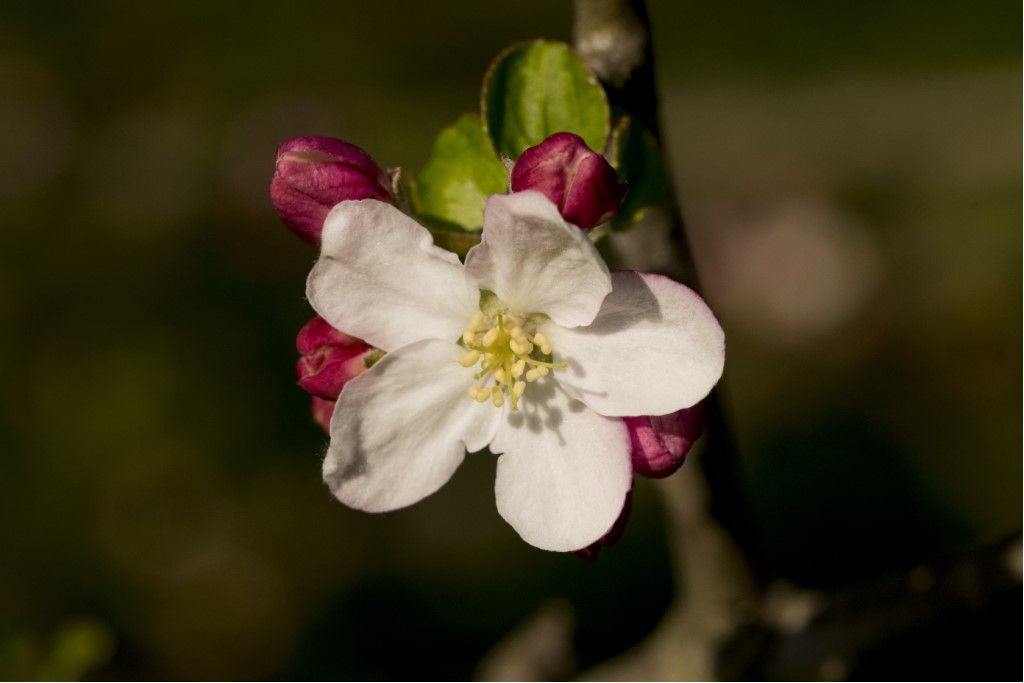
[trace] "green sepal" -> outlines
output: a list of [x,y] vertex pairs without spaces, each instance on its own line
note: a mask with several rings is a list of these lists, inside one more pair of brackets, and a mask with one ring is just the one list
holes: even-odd
[[493,316],[504,312],[507,308],[494,292],[489,290],[481,289],[480,292],[479,309],[485,314],[489,316]]
[[481,110],[486,132],[497,151],[515,160],[527,148],[537,144],[556,132],[568,131],[580,135],[591,149],[600,150],[604,148],[610,128],[609,105],[603,89],[595,76],[569,46],[560,42],[539,40],[513,45],[498,55],[486,73],[481,94]]
[[373,349],[365,354],[363,358],[364,368],[369,369],[381,359],[385,356],[385,351],[378,349]]

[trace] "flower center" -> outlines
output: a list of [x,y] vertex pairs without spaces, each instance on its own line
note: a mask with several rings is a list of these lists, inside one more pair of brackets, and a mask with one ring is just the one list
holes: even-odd
[[468,352],[458,360],[467,369],[479,364],[480,369],[473,377],[480,382],[468,388],[469,397],[479,402],[491,401],[495,407],[502,407],[507,397],[515,413],[528,384],[548,375],[552,369],[565,369],[567,364],[553,362],[551,345],[541,332],[536,331],[537,316],[518,316],[503,310],[489,315],[479,310],[466,326],[460,342]]

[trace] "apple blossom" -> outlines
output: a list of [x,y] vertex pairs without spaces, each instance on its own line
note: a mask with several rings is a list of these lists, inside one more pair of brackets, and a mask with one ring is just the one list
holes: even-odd
[[616,172],[603,156],[589,149],[582,138],[570,132],[559,132],[550,136],[537,145],[526,149],[515,162],[510,177],[511,189],[515,192],[531,189],[540,191],[557,206],[564,219],[585,231],[613,217],[626,192],[626,185],[619,182]]
[[296,366],[299,385],[312,395],[311,411],[314,419],[327,433],[335,401],[346,383],[366,370],[380,357],[381,353],[361,340],[351,337],[336,329],[317,315],[301,328],[296,339],[296,346],[300,356]]
[[329,434],[330,430],[330,420],[335,407],[335,401],[324,399],[314,395],[311,398],[311,413],[315,422],[320,425],[323,430]]
[[278,148],[274,175],[270,187],[271,202],[282,221],[300,238],[312,244],[318,244],[324,219],[332,207],[343,200],[372,198],[384,201],[392,201],[387,176],[370,155],[355,145],[329,137],[306,136],[290,139]]
[[463,265],[455,255],[433,245],[430,233],[392,205],[375,200],[345,201],[334,207],[324,222],[321,254],[307,281],[307,295],[314,309],[329,323],[388,353],[371,368],[348,382],[337,399],[330,425],[330,444],[322,467],[325,481],[339,501],[359,510],[381,512],[409,506],[441,488],[469,453],[488,448],[498,455],[495,491],[498,511],[529,544],[555,551],[577,551],[602,538],[620,516],[632,478],[630,437],[623,416],[669,414],[700,402],[720,378],[724,362],[724,335],[713,314],[694,291],[663,276],[632,272],[610,273],[586,235],[561,217],[556,206],[538,191],[492,196],[487,202],[481,243],[470,250]]
[[625,417],[625,422],[630,434],[632,446],[632,461],[634,472],[652,478],[663,478],[672,474],[681,467],[685,459],[686,454],[703,431],[703,402],[699,402],[692,406],[666,415],[656,416]]
[[296,346],[300,355],[296,368],[299,384],[307,392],[328,400],[335,400],[348,381],[366,370],[373,357],[374,349],[363,341],[349,336],[334,328],[318,315],[301,327],[296,339]]

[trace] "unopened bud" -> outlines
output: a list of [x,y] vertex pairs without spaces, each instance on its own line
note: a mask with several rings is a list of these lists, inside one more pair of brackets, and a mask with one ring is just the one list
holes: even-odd
[[312,397],[311,411],[314,421],[321,426],[325,433],[330,434],[330,422],[335,406],[335,401],[324,399],[317,396]]
[[634,471],[638,474],[653,478],[664,478],[678,470],[684,462],[686,454],[703,431],[703,403],[699,402],[693,406],[664,416],[624,417],[632,442],[632,462]]
[[309,321],[299,332],[296,341],[296,347],[301,355],[296,366],[299,384],[305,390],[315,396],[332,401],[336,399],[347,382],[367,370],[367,355],[374,353],[374,348],[360,340],[344,334],[318,316]]
[[539,144],[524,151],[515,164],[511,173],[511,190],[515,192],[533,189],[541,192],[555,204],[566,221],[587,230],[610,219],[616,212],[625,194],[627,186],[619,182],[615,171],[603,156],[589,149],[581,137],[572,133],[560,132],[549,137]]
[[300,238],[312,244],[319,244],[325,217],[332,207],[344,200],[375,199],[392,202],[387,176],[368,153],[353,145],[330,137],[300,137],[285,141],[277,151],[275,172],[270,187],[271,202],[282,221]]

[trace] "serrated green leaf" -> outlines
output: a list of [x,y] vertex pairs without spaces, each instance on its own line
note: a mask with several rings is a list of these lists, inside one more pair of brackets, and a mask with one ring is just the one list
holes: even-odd
[[412,186],[413,207],[418,216],[430,224],[450,229],[475,230],[482,226],[484,205],[488,196],[506,191],[508,183],[507,172],[488,140],[479,117],[467,113],[438,135],[426,165],[416,178]]
[[485,127],[496,150],[515,159],[528,147],[538,144],[553,133],[567,131],[580,135],[592,150],[603,150],[609,132],[610,118],[608,102],[603,89],[593,74],[567,44],[558,42],[536,41],[512,46],[497,57],[486,74],[481,95],[481,105]]
[[654,137],[640,124],[630,117],[624,116],[618,120],[611,134],[607,157],[621,179],[628,183],[629,189],[619,210],[612,221],[612,229],[621,230],[627,228],[640,219],[649,208],[665,205],[668,195],[668,187],[659,145]]

